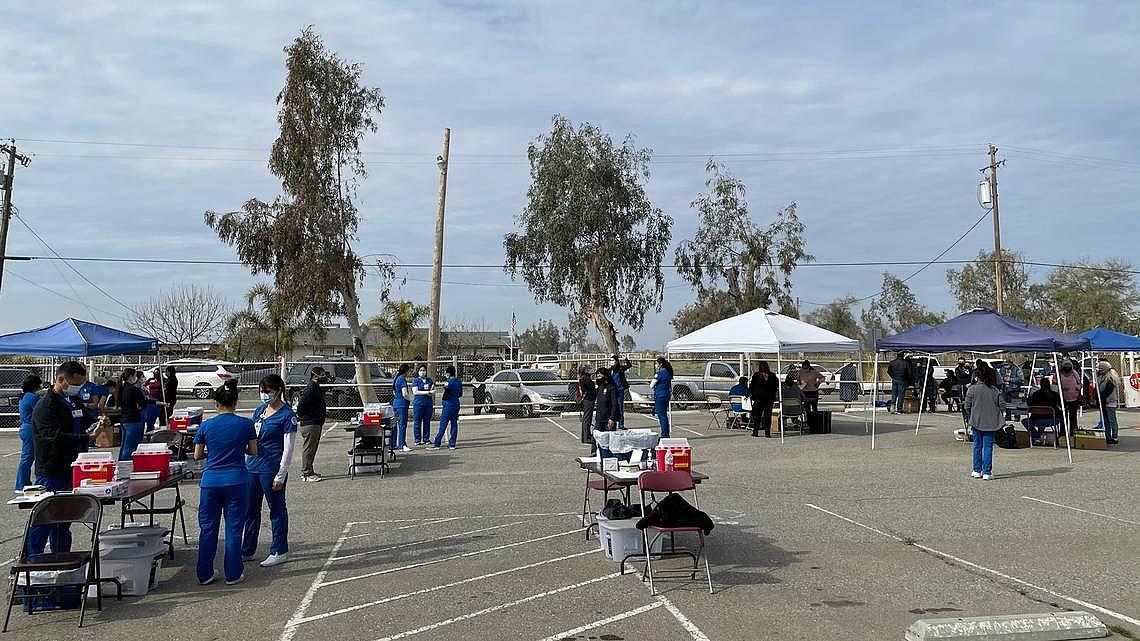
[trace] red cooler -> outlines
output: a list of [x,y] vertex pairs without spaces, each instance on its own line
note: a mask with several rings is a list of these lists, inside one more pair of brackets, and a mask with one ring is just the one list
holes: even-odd
[[109,452],[91,452],[79,454],[78,459],[72,463],[72,487],[80,487],[85,479],[89,483],[108,483],[114,479],[116,463],[114,455]]
[[197,426],[201,424],[203,415],[203,409],[199,407],[189,407],[184,409],[178,409],[174,411],[170,418],[169,424],[171,431],[184,431],[191,426]]
[[158,443],[151,444],[140,444],[132,455],[133,472],[159,472],[159,479],[163,481],[169,477],[169,466],[171,459],[171,452],[166,444]]

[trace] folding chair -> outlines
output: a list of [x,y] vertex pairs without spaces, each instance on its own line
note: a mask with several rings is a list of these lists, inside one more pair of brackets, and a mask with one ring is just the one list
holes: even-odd
[[[42,500],[33,507],[26,526],[17,561],[9,569],[9,599],[2,632],[7,632],[12,609],[18,599],[35,599],[42,595],[33,593],[30,573],[45,571],[67,572],[86,568],[84,580],[76,583],[51,585],[53,589],[71,585],[82,585],[79,627],[83,626],[87,604],[88,586],[97,586],[97,607],[102,610],[101,584],[105,582],[114,583],[117,587],[117,597],[121,600],[121,586],[116,579],[103,579],[100,573],[98,546],[98,534],[101,526],[102,506],[95,496],[81,494],[60,494]],[[34,526],[61,526],[74,524],[83,525],[91,529],[90,547],[84,551],[53,552],[33,555],[28,552],[28,536]],[[18,577],[23,573],[25,594],[17,594]]]
[[[1027,429],[1031,427],[1047,431],[1051,428],[1053,432],[1053,447],[1057,448],[1060,434],[1059,429],[1060,422],[1054,408],[1046,406],[1029,406],[1027,409],[1027,417],[1023,422]],[[1050,423],[1046,425],[1034,425],[1032,424],[1035,419],[1049,419]],[[1031,448],[1033,439],[1031,437],[1030,442]]]
[[706,433],[714,426],[724,428],[727,424],[727,420],[730,413],[729,409],[724,407],[720,397],[715,395],[708,395],[706,398],[706,404],[709,412],[710,420],[706,427]]
[[[179,486],[174,487],[152,494],[147,502],[133,501],[126,505],[124,515],[134,522],[134,516],[144,516],[148,518],[150,525],[154,525],[154,517],[168,515],[173,516],[167,544],[170,559],[174,559],[174,549],[173,542],[176,530],[180,524],[184,545],[189,545],[184,511],[185,501],[181,496]],[[163,443],[173,450],[181,444],[183,437],[182,433],[159,428],[150,434],[150,443]]]
[[803,425],[804,407],[802,402],[799,398],[791,397],[782,400],[780,408],[780,422],[781,430],[787,435],[789,424],[794,425],[798,433],[802,435],[803,429]]
[[[690,557],[694,561],[691,569],[657,569],[658,576],[681,575],[688,575],[690,580],[694,580],[699,569],[699,562],[703,556],[710,595],[714,592],[703,530],[696,526],[673,527],[649,526],[643,529],[644,552],[646,563],[642,577],[642,581],[649,580],[651,595],[655,595],[654,574],[652,561],[655,557],[659,561],[667,558]],[[694,507],[697,507],[697,496],[691,473],[687,471],[648,471],[638,476],[638,485],[644,514],[648,514],[651,507],[658,503],[653,493],[663,493],[669,495],[691,490]],[[695,551],[688,549],[677,550],[674,537],[678,533],[697,533],[699,544]],[[666,533],[670,538],[670,551],[652,552],[654,544]],[[651,503],[646,501],[646,492],[651,493]],[[621,572],[624,573],[624,558]],[[652,530],[653,537],[649,538]]]
[[744,396],[730,396],[729,401],[729,407],[726,424],[726,429],[745,429],[748,424],[749,413],[744,408]]

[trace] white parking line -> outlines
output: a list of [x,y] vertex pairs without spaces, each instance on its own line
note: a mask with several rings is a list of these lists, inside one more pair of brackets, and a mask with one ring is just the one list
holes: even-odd
[[408,547],[412,547],[460,537],[522,524],[528,521],[517,521],[509,523],[453,534],[447,535],[425,540],[411,542],[388,547],[350,554],[333,558],[332,561],[340,561]]
[[330,427],[324,432],[322,436],[328,435],[327,434],[340,426],[340,422],[334,422],[331,427]]
[[21,452],[18,451],[9,453],[3,455],[3,458],[7,458],[16,455],[20,453]]
[[557,427],[561,430],[569,435],[573,438],[580,439],[580,435],[576,434],[565,428],[557,422],[549,417],[542,417],[546,420]]
[[665,597],[657,594],[656,598],[674,617],[686,630],[694,641],[710,641],[710,639],[670,601]]
[[[1095,604],[1073,597],[1069,596],[992,569],[985,567],[964,559],[914,542],[912,546],[934,555],[936,555],[974,569],[1070,602],[1087,609],[1095,611],[1135,626],[1140,626],[1140,620]],[[859,527],[892,539],[896,541],[902,541],[899,537],[887,533],[812,504],[805,504],[806,506],[832,516]]]
[[[504,518],[575,516],[579,513],[571,512],[560,512],[558,513],[526,513],[491,515],[467,515],[440,519],[435,517],[421,518],[413,518],[350,522],[350,526],[374,524],[416,523],[420,525],[426,525],[436,521],[471,519]],[[384,532],[353,535],[345,538],[351,538],[379,534]]]
[[459,622],[527,603],[553,595],[581,588],[589,585],[622,576],[617,572],[577,583],[553,589],[517,600],[496,605],[477,611],[462,615],[379,639],[376,641],[393,641],[436,629]]
[[442,518],[415,524],[402,526],[395,528],[397,530],[402,530],[442,523],[448,522],[460,519],[464,517],[448,517],[446,518]]
[[662,606],[663,602],[654,602],[638,608],[615,615],[547,637],[540,641],[560,641],[569,637],[575,637],[580,633],[644,613]]
[[1140,525],[1140,522],[1133,521],[1082,509],[1027,496],[1023,496],[1020,498],[1052,506],[1069,510],[1076,512],[1095,516],[1120,522],[1132,525]]
[[334,544],[321,569],[314,578],[298,606],[286,624],[279,641],[291,641],[296,633],[298,625],[297,621],[304,617],[305,612],[311,603],[338,551],[343,544],[352,525],[351,521],[345,525],[340,536]]
[[572,530],[527,540],[460,554],[389,569],[367,573],[362,575],[321,583],[317,587],[319,588],[401,571],[413,569],[457,559],[470,557],[523,545],[552,539],[572,534],[582,534],[582,528],[577,528]]
[[600,548],[561,557],[553,558],[517,567],[486,574],[394,596],[317,615],[310,616],[299,620],[298,625],[380,605],[453,587],[546,565],[562,561],[598,553]]

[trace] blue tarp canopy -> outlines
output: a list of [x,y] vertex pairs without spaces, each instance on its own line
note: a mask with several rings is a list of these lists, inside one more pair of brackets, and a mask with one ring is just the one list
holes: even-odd
[[932,326],[925,323],[921,323],[898,333],[888,338],[897,338],[910,335],[910,334],[926,330],[931,328]]
[[914,330],[877,341],[876,350],[912,350],[930,353],[940,353],[960,351],[985,352],[1070,352],[1090,349],[1089,339],[1064,334],[1049,329],[1031,326],[988,309],[974,309],[937,326],[922,330]]
[[1133,351],[1140,352],[1140,337],[1130,335],[1118,332],[1101,327],[1097,327],[1082,333],[1078,336],[1090,340],[1092,351],[1101,352],[1128,352]]
[[42,328],[0,336],[0,354],[11,355],[60,356],[87,357],[93,356],[150,353],[157,352],[158,344],[155,339],[149,338],[85,321],[69,318],[55,324]]

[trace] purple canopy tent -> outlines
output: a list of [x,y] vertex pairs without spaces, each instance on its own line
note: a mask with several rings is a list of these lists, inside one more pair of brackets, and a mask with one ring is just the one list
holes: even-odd
[[[1089,339],[1071,336],[1049,329],[1029,325],[984,308],[977,308],[941,324],[924,330],[910,331],[877,341],[876,345],[873,396],[873,407],[877,397],[878,351],[898,351],[913,350],[929,354],[959,351],[980,352],[1053,352],[1056,367],[1057,353],[1089,350]],[[872,450],[875,445],[876,412],[872,411]],[[1069,461],[1073,460],[1069,449]],[[918,420],[921,424],[921,411]]]

